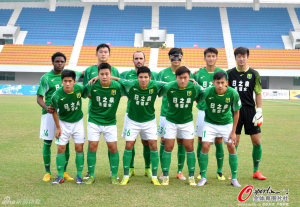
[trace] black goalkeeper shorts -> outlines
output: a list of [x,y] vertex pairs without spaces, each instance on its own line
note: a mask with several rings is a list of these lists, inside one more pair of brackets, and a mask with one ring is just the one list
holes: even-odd
[[244,106],[240,109],[239,118],[239,119],[236,130],[236,134],[239,135],[241,134],[242,128],[244,125],[245,134],[250,135],[261,133],[261,131],[260,127],[254,125],[252,121],[256,113],[256,109],[254,107],[250,107]]

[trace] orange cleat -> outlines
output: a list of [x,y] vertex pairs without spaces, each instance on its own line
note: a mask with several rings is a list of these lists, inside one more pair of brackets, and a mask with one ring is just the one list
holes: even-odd
[[268,179],[266,177],[262,175],[262,173],[258,170],[254,173],[253,173],[252,177],[258,179],[259,180],[263,180]]
[[230,174],[230,177],[229,175],[228,180],[232,180],[232,174]]
[[184,173],[180,172],[177,174],[177,179],[185,181],[183,180],[186,180],[186,177],[182,174]]

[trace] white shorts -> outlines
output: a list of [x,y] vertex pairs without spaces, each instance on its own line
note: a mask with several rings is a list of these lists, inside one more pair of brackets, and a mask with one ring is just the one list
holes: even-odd
[[158,133],[157,131],[158,135],[158,136],[163,137],[164,137],[165,131],[164,133],[164,128],[166,120],[166,117],[164,116],[160,116],[159,124],[158,129]]
[[52,114],[48,113],[41,116],[40,134],[40,138],[46,140],[53,140],[54,134],[55,136],[56,127]]
[[135,141],[139,133],[142,140],[157,140],[157,124],[156,119],[154,119],[150,121],[142,123],[137,122],[132,120],[128,117],[127,122],[126,134],[125,139],[127,141]]
[[196,127],[196,132],[195,130],[196,136],[201,137],[202,137],[203,133],[204,121],[205,115],[205,111],[201,110],[198,110],[197,116]]
[[87,135],[88,141],[99,141],[100,139],[101,133],[103,133],[104,138],[106,141],[107,142],[116,142],[117,140],[117,127],[116,125],[104,126],[98,125],[91,122],[88,122],[87,127]]
[[84,123],[83,119],[82,119],[77,122],[73,123],[71,123],[60,120],[59,121],[60,126],[61,130],[61,135],[58,140],[57,138],[55,143],[59,145],[66,145],[69,141],[71,136],[73,137],[74,141],[74,143],[79,144],[83,143],[85,142],[85,138]]
[[175,138],[184,139],[194,139],[194,123],[193,121],[183,124],[177,124],[170,122],[167,120],[166,119],[165,125],[164,132],[165,130],[164,138],[167,139],[177,139]]
[[121,135],[124,139],[126,135],[126,130],[128,117],[128,113],[125,113],[124,122],[123,126],[122,135]]
[[233,124],[221,125],[216,125],[205,122],[204,121],[204,125],[202,138],[202,142],[210,142],[214,143],[216,137],[222,137],[224,141],[224,143],[232,143],[232,140],[229,140],[228,142],[229,136],[232,130]]

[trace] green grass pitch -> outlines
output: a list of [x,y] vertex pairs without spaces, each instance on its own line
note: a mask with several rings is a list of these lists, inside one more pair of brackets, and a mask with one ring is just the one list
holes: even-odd
[[[107,148],[103,138],[101,138],[97,154],[96,172],[96,183],[92,185],[77,185],[73,182],[66,182],[61,185],[53,186],[42,181],[44,170],[42,158],[42,141],[39,136],[41,109],[36,102],[36,96],[0,96],[1,131],[0,142],[0,205],[5,204],[4,199],[10,199],[10,204],[43,206],[173,206],[238,206],[237,196],[241,189],[231,187],[228,181],[216,181],[216,173],[215,147],[211,147],[209,155],[208,178],[208,184],[203,187],[190,187],[183,181],[176,180],[177,160],[177,146],[173,149],[170,173],[170,186],[153,186],[148,178],[144,177],[144,163],[142,153],[142,145],[140,139],[137,140],[135,164],[136,174],[127,186],[114,186],[110,184]],[[263,156],[260,168],[263,173],[268,179],[264,181],[252,180],[252,146],[249,136],[242,135],[238,151],[239,167],[238,178],[243,187],[251,183],[256,188],[266,188],[270,185],[275,190],[289,189],[289,206],[300,206],[300,181],[299,177],[300,171],[299,153],[300,145],[300,102],[294,101],[263,101],[264,123],[262,127],[262,138]],[[126,105],[126,99],[122,98],[117,114],[119,142],[118,147],[120,154],[119,177],[123,176],[122,159],[124,148],[124,139],[120,137]],[[70,143],[71,154],[68,169],[70,175],[75,176],[75,156],[73,140]],[[53,142],[52,149],[52,158],[51,169],[53,176],[57,175],[55,160],[56,154],[56,147]],[[227,148],[224,148],[225,156],[223,172],[227,178],[230,173]],[[160,98],[156,103],[156,116],[159,120]],[[84,146],[85,152],[85,160],[84,175],[87,171],[86,156],[87,141]],[[253,194],[245,204],[255,204],[263,206],[263,203],[254,203],[252,200]],[[83,101],[83,110],[86,118],[87,110],[87,100]],[[196,176],[199,172],[199,167],[196,162]],[[187,176],[187,167],[185,162],[184,173]],[[196,110],[194,106],[194,121],[196,118]],[[275,206],[279,206],[277,202],[273,202]],[[195,137],[195,148],[197,142]]]

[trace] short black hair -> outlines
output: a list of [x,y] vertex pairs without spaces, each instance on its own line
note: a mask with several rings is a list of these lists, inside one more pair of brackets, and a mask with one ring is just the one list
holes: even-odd
[[137,76],[139,76],[140,73],[148,73],[150,78],[151,76],[151,71],[148,67],[144,66],[142,66],[138,68],[137,72]]
[[56,57],[63,57],[66,63],[66,59],[67,60],[65,55],[64,54],[60,52],[57,52],[53,54],[51,58],[52,59],[52,63],[54,63]]
[[145,56],[144,52],[140,51],[136,51],[135,53],[134,51],[133,58],[134,60],[134,55],[137,53],[142,53],[144,57],[145,60]]
[[219,80],[223,78],[225,78],[225,80],[227,80],[227,76],[226,73],[225,73],[221,71],[220,71],[216,73],[215,73],[213,77],[213,80]]
[[170,49],[170,50],[168,54],[170,56],[176,54],[181,54],[183,57],[183,52],[181,48],[174,48]]
[[242,55],[247,54],[247,57],[249,57],[249,49],[245,47],[239,47],[234,50],[234,53],[235,59],[237,55],[240,54]]
[[176,77],[181,75],[185,73],[189,73],[187,74],[190,75],[190,71],[187,67],[183,66],[182,66],[178,68],[175,73]]
[[110,73],[111,71],[111,65],[108,63],[101,63],[98,67],[98,73],[99,73],[101,69],[109,69]]
[[108,48],[110,54],[110,46],[106,44],[102,43],[103,44],[99,44],[96,49],[96,51],[97,53],[99,49],[102,48]]
[[74,80],[76,80],[76,73],[72,70],[63,70],[61,74],[61,80],[62,80],[67,77],[70,77]]
[[212,53],[216,54],[217,57],[218,55],[218,50],[216,48],[210,47],[206,49],[205,48],[204,54],[204,56],[205,58],[207,53]]

